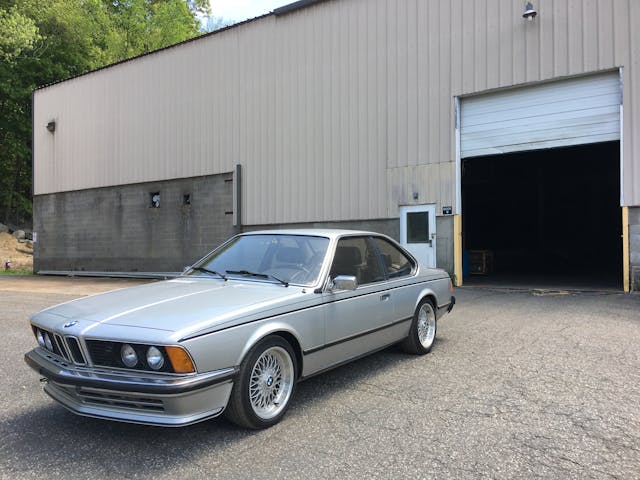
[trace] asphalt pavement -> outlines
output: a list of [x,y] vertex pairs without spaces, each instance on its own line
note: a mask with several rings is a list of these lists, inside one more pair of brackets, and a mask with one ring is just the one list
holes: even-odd
[[640,296],[609,293],[530,292],[471,288],[456,289],[457,305],[439,324],[437,341],[431,353],[422,357],[410,356],[393,347],[300,384],[286,418],[273,428],[258,432],[243,430],[221,419],[177,429],[132,425],[79,417],[67,412],[43,393],[37,375],[23,362],[23,354],[35,345],[27,316],[45,307],[106,288],[105,283],[96,288],[88,278],[70,294],[62,278],[55,289],[1,280],[0,285],[1,370],[0,393],[0,479],[48,478],[95,479],[109,478],[196,479],[299,479],[504,478],[640,479]]

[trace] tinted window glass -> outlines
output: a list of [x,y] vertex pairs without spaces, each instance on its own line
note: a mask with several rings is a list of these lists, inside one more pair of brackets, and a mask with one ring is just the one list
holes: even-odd
[[373,240],[380,252],[386,272],[387,278],[395,278],[409,275],[413,272],[414,265],[408,257],[395,246],[386,240],[379,238],[374,238]]
[[364,237],[347,237],[339,240],[330,272],[330,276],[334,278],[339,275],[355,276],[359,284],[365,284],[384,280],[384,277],[375,248]]
[[428,212],[409,212],[407,215],[407,243],[425,243],[429,242],[429,223]]

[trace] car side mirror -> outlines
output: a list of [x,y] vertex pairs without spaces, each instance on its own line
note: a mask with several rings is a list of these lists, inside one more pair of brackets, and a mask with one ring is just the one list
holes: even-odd
[[341,275],[337,275],[332,281],[330,285],[330,290],[349,290],[353,291],[358,287],[358,283],[355,276]]

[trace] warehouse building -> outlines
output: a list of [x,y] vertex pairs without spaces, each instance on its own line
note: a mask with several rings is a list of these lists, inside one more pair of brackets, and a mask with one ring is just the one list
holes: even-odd
[[464,0],[302,0],[260,17],[190,41],[34,91],[34,192],[35,270],[40,271],[176,271],[198,258],[235,232],[274,227],[329,226],[374,230],[396,237],[425,263],[449,270],[460,284],[468,272],[507,276],[640,289],[640,29],[640,2],[629,0]]

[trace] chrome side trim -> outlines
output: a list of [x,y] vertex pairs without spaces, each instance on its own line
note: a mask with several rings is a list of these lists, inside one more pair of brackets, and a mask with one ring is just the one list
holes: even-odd
[[48,380],[62,384],[120,391],[155,394],[177,394],[200,389],[232,379],[238,373],[238,367],[232,367],[200,374],[191,374],[179,376],[160,376],[137,371],[129,372],[125,375],[121,374],[98,373],[88,368],[80,368],[56,362],[54,357],[41,353],[39,347],[25,354],[25,361],[33,369]]
[[309,349],[302,352],[304,356],[344,343],[350,341],[360,338],[367,335],[373,334],[380,331],[394,327],[398,325],[412,320],[414,317],[408,317],[394,322],[349,336],[330,343],[324,344],[320,346]]

